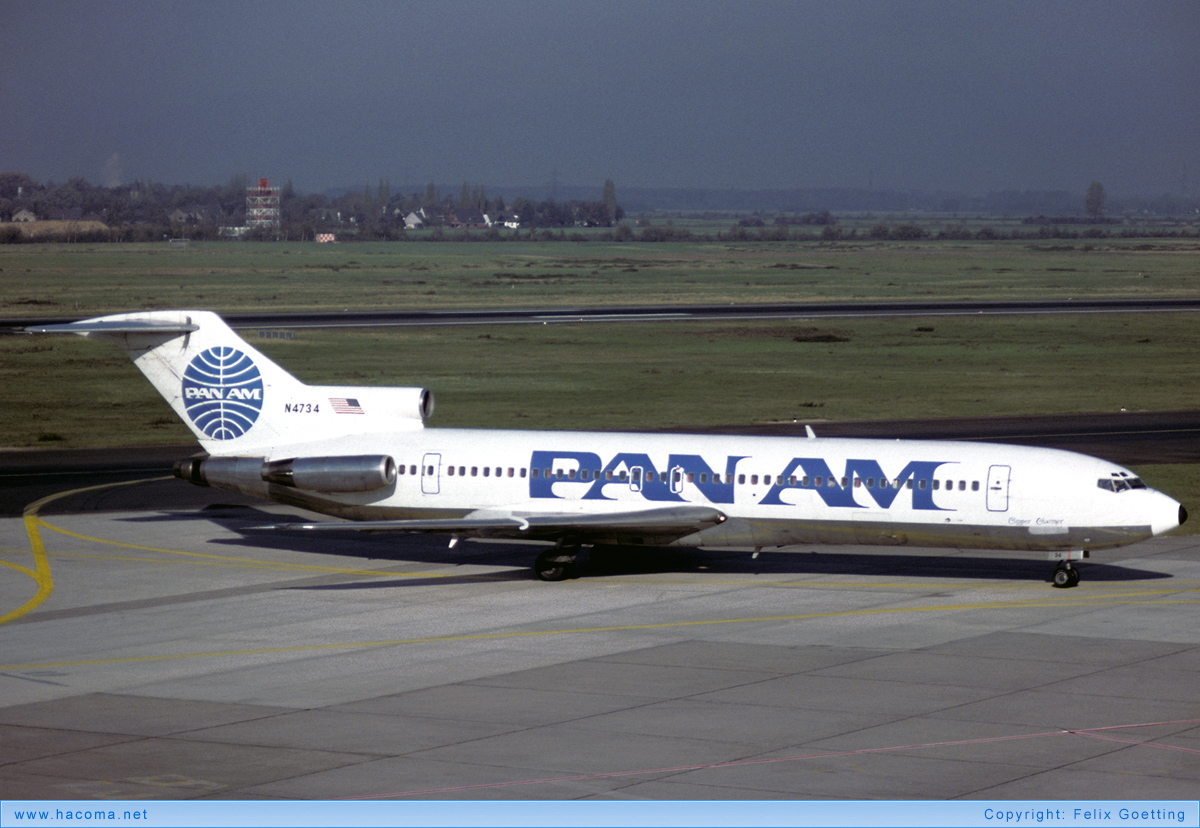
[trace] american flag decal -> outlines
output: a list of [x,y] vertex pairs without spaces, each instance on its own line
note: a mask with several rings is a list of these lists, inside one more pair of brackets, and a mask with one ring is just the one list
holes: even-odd
[[342,414],[365,414],[357,399],[349,398],[330,398],[330,403],[335,413]]

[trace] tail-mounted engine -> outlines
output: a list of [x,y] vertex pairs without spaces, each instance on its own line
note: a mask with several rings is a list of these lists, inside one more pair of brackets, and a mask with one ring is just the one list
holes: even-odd
[[396,463],[392,457],[384,455],[359,455],[354,456],[305,457],[268,461],[261,457],[198,456],[177,461],[174,467],[175,476],[201,486],[240,489],[260,489],[263,483],[282,485],[286,487],[326,493],[367,492],[393,485],[397,475]]

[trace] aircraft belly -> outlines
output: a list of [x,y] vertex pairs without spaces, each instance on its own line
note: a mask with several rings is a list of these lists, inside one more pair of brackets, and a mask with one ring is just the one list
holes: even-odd
[[992,548],[1031,551],[1048,551],[1107,548],[1126,544],[1151,536],[1150,526],[1117,526],[1073,528],[1053,534],[1040,533],[1023,526],[952,523],[921,523],[882,519],[837,520],[744,518],[731,518],[726,522],[681,539],[673,545],[682,546],[762,548],[810,544],[842,545],[847,544],[901,546],[905,545],[950,548]]

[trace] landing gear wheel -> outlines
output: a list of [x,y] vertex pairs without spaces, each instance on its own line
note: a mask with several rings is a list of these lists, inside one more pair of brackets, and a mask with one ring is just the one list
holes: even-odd
[[1056,588],[1070,588],[1078,585],[1080,578],[1079,571],[1072,567],[1068,566],[1059,566],[1053,573],[1053,583]]
[[563,548],[557,548],[539,553],[534,564],[534,572],[539,579],[550,582],[560,581],[573,577],[575,560],[578,550],[571,551]]

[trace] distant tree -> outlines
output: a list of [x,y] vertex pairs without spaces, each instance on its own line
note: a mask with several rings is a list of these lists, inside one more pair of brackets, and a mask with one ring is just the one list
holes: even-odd
[[1085,211],[1087,215],[1095,219],[1102,218],[1104,214],[1106,197],[1104,185],[1097,181],[1093,181],[1089,186],[1085,199]]
[[624,211],[620,206],[617,201],[615,185],[612,179],[606,179],[604,183],[601,198],[608,226],[620,221],[624,216]]
[[28,196],[37,185],[34,179],[25,173],[11,172],[2,172],[0,176],[0,197],[11,199],[16,199],[20,196]]
[[427,185],[422,205],[425,209],[430,210],[439,208],[441,199],[439,191],[436,185],[432,181]]

